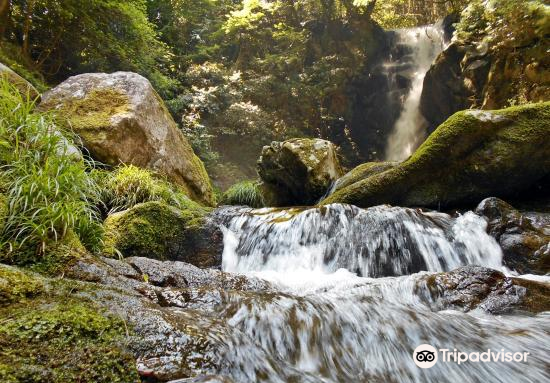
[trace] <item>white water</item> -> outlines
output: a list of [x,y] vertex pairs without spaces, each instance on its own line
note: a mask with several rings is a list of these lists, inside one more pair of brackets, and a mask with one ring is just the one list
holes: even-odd
[[401,161],[409,157],[425,138],[427,124],[419,109],[424,78],[431,65],[437,56],[444,48],[443,30],[439,25],[435,25],[401,30],[397,31],[400,43],[410,47],[412,53],[399,60],[410,61],[413,67],[411,76],[412,86],[404,102],[402,111],[394,126],[394,130],[388,139],[386,151],[386,159],[390,161]]
[[486,221],[470,212],[456,218],[438,212],[423,212],[413,209],[385,206],[362,209],[350,205],[334,204],[325,207],[291,211],[266,209],[253,211],[244,211],[232,220],[226,232],[223,260],[223,269],[230,272],[247,273],[285,273],[286,278],[295,274],[304,279],[310,274],[314,277],[331,274],[343,269],[360,276],[373,277],[406,275],[420,271],[447,271],[461,266],[473,264],[495,268],[501,268],[502,253],[496,241],[485,232]]
[[[544,313],[534,316],[492,316],[478,310],[467,313],[451,310],[438,311],[426,287],[425,278],[433,272],[449,270],[461,265],[475,264],[501,269],[501,252],[494,240],[486,234],[484,220],[470,212],[458,217],[438,213],[386,206],[364,209],[336,204],[321,208],[282,210],[234,208],[224,213],[224,243],[223,270],[268,279],[274,286],[273,290],[244,295],[230,295],[218,314],[225,319],[231,329],[225,340],[228,350],[226,358],[228,366],[223,373],[237,382],[422,382],[541,382],[550,380],[550,362],[547,345],[550,340],[550,316]],[[430,369],[420,369],[413,363],[412,351],[423,342],[438,348],[457,349],[464,352],[483,352],[489,349],[531,353],[527,363],[510,363],[502,362],[457,364],[440,362]]]

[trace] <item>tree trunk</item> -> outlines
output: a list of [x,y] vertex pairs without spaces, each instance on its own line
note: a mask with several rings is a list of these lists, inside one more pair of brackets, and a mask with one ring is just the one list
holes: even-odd
[[5,37],[6,29],[7,27],[11,4],[10,0],[0,0],[0,39]]

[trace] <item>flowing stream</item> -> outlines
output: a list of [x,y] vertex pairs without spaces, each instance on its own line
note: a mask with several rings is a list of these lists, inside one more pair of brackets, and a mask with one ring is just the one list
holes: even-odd
[[388,139],[386,151],[386,159],[390,161],[400,161],[409,157],[425,138],[426,122],[419,109],[424,78],[431,65],[437,56],[444,49],[444,33],[440,25],[434,25],[398,30],[398,44],[409,53],[401,56],[397,61],[386,64],[393,67],[401,68],[396,75],[412,80],[410,90],[405,99],[401,113],[394,126],[392,133]]
[[[473,264],[502,269],[500,247],[485,231],[485,220],[471,212],[454,217],[441,213],[386,206],[363,209],[347,205],[334,204],[325,207],[282,210],[271,209],[227,208],[219,213],[224,232],[223,270],[268,280],[274,288],[265,291],[229,295],[217,315],[225,319],[228,329],[220,337],[227,346],[226,367],[221,373],[236,382],[541,382],[550,380],[548,350],[550,327],[549,314],[492,316],[478,309],[467,313],[456,310],[435,308],[425,283],[426,277],[433,273]],[[506,351],[531,353],[526,363],[512,362],[467,363],[462,364],[439,362],[431,369],[422,369],[413,364],[412,351],[421,344],[465,352]]]

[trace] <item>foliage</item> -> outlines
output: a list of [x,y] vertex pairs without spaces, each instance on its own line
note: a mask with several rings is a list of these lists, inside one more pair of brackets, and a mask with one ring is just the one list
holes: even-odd
[[24,60],[22,57],[20,49],[17,45],[8,42],[0,41],[0,62],[7,66],[22,77],[28,81],[40,92],[44,92],[49,88],[42,73],[31,66],[25,64]]
[[1,176],[8,202],[8,211],[2,234],[3,241],[13,247],[17,247],[27,244],[34,247],[39,254],[44,254],[47,246],[54,242],[62,240],[71,230],[87,240],[87,244],[94,248],[100,241],[100,233],[93,208],[96,190],[96,185],[86,172],[89,165],[71,141],[71,134],[60,131],[51,114],[33,112],[34,102],[19,93],[15,87],[4,80],[0,82],[0,163],[2,167]]
[[229,188],[223,195],[221,199],[221,204],[226,205],[244,205],[256,208],[264,207],[265,205],[259,182],[255,181],[247,180],[238,183]]
[[188,198],[186,194],[175,185],[171,184],[167,181],[156,176],[149,170],[139,168],[132,165],[124,165],[119,167],[112,172],[108,172],[100,170],[94,170],[92,175],[100,185],[100,192],[101,208],[108,214],[128,209],[140,203],[152,201],[163,201],[169,205],[181,208],[185,208],[199,206]]
[[460,21],[457,25],[457,35],[459,39],[466,41],[472,40],[483,41],[494,49],[501,47],[520,47],[529,42],[547,36],[550,32],[550,7],[542,0],[528,0],[524,1],[508,0],[474,0],[464,9]]
[[[375,7],[372,15],[373,19],[385,28],[391,29],[413,27],[427,24],[434,23],[451,13],[456,13],[461,11],[471,0],[378,0]],[[355,3],[359,4],[369,2],[365,0],[356,0]]]
[[148,21],[145,0],[118,1],[114,0],[89,0],[85,2],[78,0],[8,0],[7,21],[2,34],[4,39],[21,47],[22,64],[41,70],[50,81],[61,81],[70,75],[88,72],[111,72],[117,70],[135,71],[148,77],[156,86],[158,90],[167,95],[173,85],[162,72],[167,70],[170,54],[169,48],[159,41],[153,25]]

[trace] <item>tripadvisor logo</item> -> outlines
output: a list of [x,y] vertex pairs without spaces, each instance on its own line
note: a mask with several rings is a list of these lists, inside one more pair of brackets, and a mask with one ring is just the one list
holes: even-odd
[[430,345],[426,344],[422,344],[415,349],[413,353],[413,358],[414,362],[418,367],[423,368],[430,368],[434,366],[437,362],[438,358],[437,350]]
[[[453,362],[459,364],[469,361],[472,362],[527,362],[528,352],[506,352],[502,349],[501,351],[495,352],[489,349],[485,352],[470,352],[472,353],[458,352],[455,348],[454,350],[444,349],[439,349],[443,362]],[[413,360],[416,365],[421,368],[431,368],[438,362],[438,350],[432,346],[427,344],[422,344],[415,349],[413,353]]]

